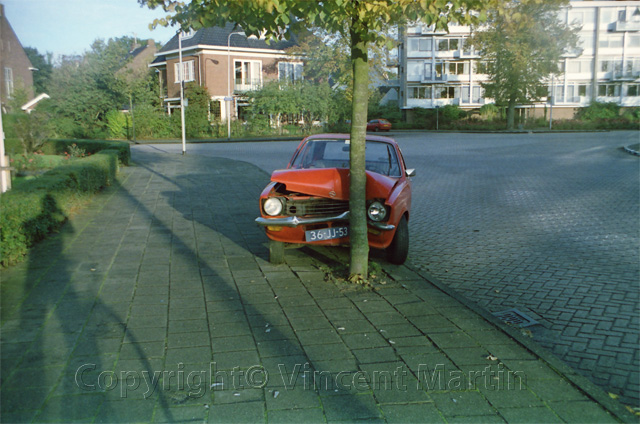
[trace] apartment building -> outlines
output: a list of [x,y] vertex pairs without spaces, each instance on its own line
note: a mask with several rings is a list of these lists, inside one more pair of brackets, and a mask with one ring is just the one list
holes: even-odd
[[[569,8],[562,11],[560,18],[567,23],[580,25],[580,49],[562,57],[561,68],[563,72],[560,76],[541,82],[547,85],[550,95],[545,101],[532,105],[520,105],[521,111],[531,116],[542,116],[548,103],[552,103],[554,118],[572,118],[577,108],[586,106],[595,100],[602,102],[615,102],[624,107],[640,106],[640,1],[606,1],[571,1]],[[411,120],[411,110],[415,108],[433,108],[449,105],[456,105],[465,109],[478,108],[487,103],[492,103],[493,99],[485,98],[481,83],[487,79],[486,75],[478,73],[478,64],[481,58],[467,43],[471,30],[470,26],[450,25],[449,32],[434,31],[433,27],[418,24],[407,27],[401,37],[399,77],[400,81],[399,103],[401,108],[407,111],[407,118]]]
[[[245,92],[261,88],[268,80],[297,80],[302,79],[303,62],[287,54],[286,50],[295,44],[291,41],[268,41],[255,37],[247,37],[242,30],[230,23],[223,27],[210,27],[182,34],[181,44],[177,34],[155,54],[155,59],[149,66],[157,71],[160,81],[164,103],[169,113],[180,105],[180,82],[194,82],[207,88],[212,100],[211,119],[218,118],[225,121],[228,115],[233,119],[242,116],[243,109],[247,106]],[[179,59],[180,51],[182,55],[182,72]]]

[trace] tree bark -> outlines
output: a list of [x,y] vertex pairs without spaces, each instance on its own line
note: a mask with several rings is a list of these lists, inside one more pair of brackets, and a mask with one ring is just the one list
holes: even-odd
[[508,130],[512,130],[514,129],[515,113],[515,106],[516,102],[515,99],[510,99],[508,103],[507,112],[507,128]]
[[350,272],[351,276],[359,275],[366,279],[368,275],[368,256],[369,250],[366,211],[366,187],[365,154],[366,127],[368,107],[368,81],[369,69],[367,49],[367,43],[362,40],[357,30],[351,30],[351,58],[353,74],[353,100],[350,151],[350,241],[351,249]]

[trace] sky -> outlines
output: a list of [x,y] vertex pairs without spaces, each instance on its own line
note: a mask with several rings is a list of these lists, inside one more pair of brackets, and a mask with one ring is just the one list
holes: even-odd
[[164,45],[176,32],[176,27],[149,29],[149,24],[156,18],[164,17],[165,13],[161,9],[151,10],[146,7],[142,8],[136,0],[0,0],[5,7],[5,14],[23,47],[35,47],[41,55],[51,51],[55,56],[81,54],[89,49],[95,39],[105,39],[127,36],[136,36],[140,39],[151,38]]

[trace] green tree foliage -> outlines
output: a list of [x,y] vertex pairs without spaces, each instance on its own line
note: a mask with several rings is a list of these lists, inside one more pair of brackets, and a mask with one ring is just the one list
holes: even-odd
[[41,148],[51,135],[51,128],[49,122],[49,118],[45,112],[39,111],[34,111],[29,114],[21,114],[17,116],[14,124],[14,128],[16,135],[22,146],[24,154],[34,153]]
[[190,82],[185,85],[185,98],[188,99],[188,105],[185,109],[185,130],[187,138],[195,138],[210,135],[211,131],[209,120],[209,106],[210,100],[207,88],[199,85],[194,82]]
[[56,134],[61,137],[92,138],[99,138],[107,136],[109,132],[107,114],[111,110],[118,110],[128,107],[131,95],[135,102],[143,104],[157,102],[154,80],[148,71],[131,77],[120,72],[130,59],[129,52],[134,39],[130,37],[121,37],[106,41],[96,40],[84,55],[76,57],[64,57],[58,66],[53,69],[47,90],[51,98],[46,107],[52,116]]
[[39,53],[37,49],[32,47],[26,47],[24,50],[33,67],[37,69],[33,71],[33,81],[35,94],[45,93],[47,92],[50,79],[53,72],[53,68],[52,53],[48,52],[44,55]]
[[309,1],[287,0],[237,0],[230,2],[226,0],[193,0],[187,4],[174,0],[137,0],[142,4],[154,8],[160,6],[170,14],[167,18],[156,22],[162,24],[177,23],[183,27],[197,29],[210,26],[223,26],[228,22],[237,22],[248,35],[264,34],[272,38],[301,33],[304,28],[321,28],[328,33],[339,34],[349,40],[349,47],[353,80],[353,99],[350,153],[350,231],[351,253],[350,273],[355,277],[368,275],[368,241],[366,215],[365,141],[367,116],[369,75],[369,46],[387,44],[387,36],[390,26],[410,20],[414,21],[420,19],[426,24],[445,29],[448,22],[472,23],[478,21],[478,15],[472,12],[492,7],[495,0],[387,0],[369,1],[357,0]]
[[578,41],[577,28],[572,28],[561,22],[559,17],[561,8],[569,6],[568,0],[511,0],[489,13],[487,23],[476,31],[471,40],[473,44],[483,58],[484,65],[480,71],[488,75],[490,81],[483,84],[487,97],[495,98],[496,104],[507,107],[507,125],[510,130],[514,125],[515,105],[526,104],[539,99],[540,93],[539,85],[552,74],[560,73],[559,64],[562,54],[571,49],[575,49]]
[[302,81],[291,84],[283,84],[277,81],[272,81],[259,90],[247,93],[247,97],[251,100],[251,113],[265,115],[277,127],[281,127],[282,123],[293,121],[302,123],[305,129],[309,129],[314,121],[327,121],[332,104],[331,90],[327,83],[316,83],[309,81]]

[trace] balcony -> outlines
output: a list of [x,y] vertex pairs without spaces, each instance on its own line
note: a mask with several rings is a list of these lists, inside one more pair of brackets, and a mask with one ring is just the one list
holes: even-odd
[[609,31],[616,32],[629,32],[640,31],[640,21],[618,21],[613,23],[609,27]]
[[475,51],[471,50],[457,50],[453,52],[455,58],[478,58],[479,54]]
[[244,80],[236,79],[234,83],[234,92],[238,92],[243,93],[241,92],[253,91],[258,90],[262,88],[262,82],[260,79],[250,80]]

